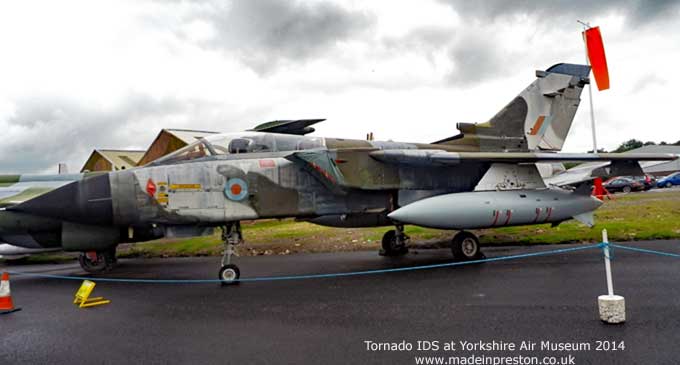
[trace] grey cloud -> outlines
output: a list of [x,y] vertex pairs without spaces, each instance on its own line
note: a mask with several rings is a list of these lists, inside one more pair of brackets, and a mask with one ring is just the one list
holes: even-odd
[[462,85],[468,85],[496,77],[504,71],[507,64],[505,61],[506,57],[502,57],[493,40],[474,36],[468,36],[451,48],[448,55],[453,64],[454,68],[449,74],[446,81],[453,84]]
[[246,65],[260,74],[266,74],[285,64],[304,61],[329,51],[338,43],[356,37],[372,27],[376,20],[373,15],[358,11],[352,11],[335,4],[327,2],[306,3],[289,0],[250,0],[244,1],[201,3],[187,20],[203,20],[213,25],[217,35],[205,45],[211,48],[218,48],[230,54],[234,54]]
[[423,27],[412,30],[402,37],[388,37],[382,40],[382,45],[386,47],[390,52],[416,52],[425,55],[431,63],[433,61],[433,57],[436,51],[448,51],[457,32],[453,27],[432,26],[428,27]]
[[677,15],[680,8],[680,1],[674,0],[649,1],[643,0],[605,0],[601,1],[583,0],[564,0],[544,1],[522,0],[499,0],[477,1],[455,0],[439,0],[450,5],[464,17],[472,17],[485,20],[492,20],[502,17],[521,15],[528,15],[535,16],[547,23],[554,24],[553,19],[558,18],[570,18],[574,21],[579,18],[586,20],[591,17],[613,13],[619,13],[625,15],[630,25],[639,26],[659,20],[667,20]]
[[[165,116],[178,112],[182,106],[172,101],[166,100],[154,100],[148,97],[137,95],[128,97],[124,102],[110,110],[93,105],[84,105],[74,100],[51,96],[34,96],[15,101],[15,114],[4,122],[11,139],[5,141],[0,148],[0,167],[3,173],[18,172],[36,172],[55,167],[60,162],[84,161],[93,148],[141,147],[144,135],[158,133],[152,130],[147,131],[129,128],[132,124],[150,115]],[[75,166],[71,163],[70,170],[77,170],[82,166]],[[10,131],[17,129],[21,131],[15,135]]]
[[680,0],[649,1],[637,0],[614,1],[566,0],[544,1],[520,0],[511,1],[505,0],[475,1],[457,0],[439,0],[450,5],[463,19],[463,25],[455,28],[425,28],[413,31],[400,40],[386,40],[387,45],[401,42],[430,50],[446,49],[454,69],[445,79],[452,84],[470,84],[498,76],[513,66],[512,61],[522,59],[521,55],[507,54],[502,45],[496,40],[493,31],[481,36],[476,34],[477,30],[468,31],[467,24],[491,24],[486,28],[493,30],[495,21],[516,17],[528,16],[538,20],[537,31],[547,31],[561,24],[573,24],[577,30],[576,19],[587,20],[592,17],[614,13],[618,13],[625,16],[629,26],[640,27],[659,21],[672,21],[680,12]]
[[668,84],[667,80],[660,76],[651,72],[644,75],[637,80],[629,90],[630,93],[639,93],[648,88],[653,87],[664,87]]
[[383,44],[387,47],[393,49],[406,49],[430,52],[446,47],[457,34],[457,30],[453,27],[431,26],[429,27],[421,27],[413,30],[401,37],[391,37],[383,39]]
[[15,114],[7,120],[0,120],[0,128],[5,129],[3,143],[0,147],[0,173],[21,173],[55,171],[58,163],[68,162],[70,171],[78,171],[93,148],[123,148],[146,149],[161,128],[174,128],[203,129],[220,131],[241,130],[251,126],[254,117],[262,116],[266,111],[243,108],[233,112],[228,105],[200,100],[182,100],[171,98],[156,99],[144,94],[132,94],[113,106],[105,107],[87,104],[80,101],[51,95],[35,96],[14,100]]
[[508,58],[512,58],[505,54],[503,48],[498,45],[493,33],[479,34],[475,31],[468,31],[463,27],[423,27],[414,30],[399,38],[387,38],[383,40],[383,45],[393,52],[407,51],[425,55],[432,62],[435,52],[444,52],[451,63],[452,70],[445,77],[443,81],[453,85],[466,86],[495,77],[505,71],[508,65]]

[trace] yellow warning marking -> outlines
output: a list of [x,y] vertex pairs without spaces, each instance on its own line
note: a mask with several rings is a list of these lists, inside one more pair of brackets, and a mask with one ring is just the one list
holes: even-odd
[[107,300],[102,297],[95,297],[91,298],[89,297],[94,289],[96,284],[93,282],[88,280],[84,280],[77,292],[74,299],[74,304],[78,304],[80,308],[90,307],[110,303],[110,300]]
[[201,184],[171,184],[170,187],[171,190],[197,190],[201,189]]

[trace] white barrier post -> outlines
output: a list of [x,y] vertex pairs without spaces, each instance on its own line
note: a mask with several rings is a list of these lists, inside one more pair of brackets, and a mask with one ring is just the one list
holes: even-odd
[[625,301],[624,297],[618,295],[614,295],[611,268],[610,251],[608,239],[607,230],[603,229],[602,233],[603,237],[603,242],[605,245],[603,249],[604,255],[606,278],[608,294],[599,296],[598,299],[599,314],[602,321],[606,323],[616,324],[625,322]]

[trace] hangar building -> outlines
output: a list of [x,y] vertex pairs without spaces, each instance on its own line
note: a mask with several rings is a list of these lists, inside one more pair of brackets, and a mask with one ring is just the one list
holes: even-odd
[[142,150],[125,150],[103,149],[95,149],[85,163],[80,172],[91,171],[117,171],[137,166],[138,162],[146,152]]
[[85,163],[81,171],[115,171],[143,165],[175,151],[199,139],[220,132],[180,129],[162,129],[151,144],[147,150],[95,149]]
[[[653,165],[643,169],[645,173],[658,177],[665,176],[675,172],[680,171],[680,159]],[[648,145],[629,151],[632,153],[661,153],[676,154],[680,155],[680,146],[670,145]]]

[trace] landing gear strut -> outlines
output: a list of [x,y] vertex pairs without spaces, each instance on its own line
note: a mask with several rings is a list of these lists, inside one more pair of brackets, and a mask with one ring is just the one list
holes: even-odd
[[228,222],[222,229],[222,239],[225,245],[225,250],[222,258],[221,265],[222,265],[219,271],[219,278],[223,285],[239,284],[240,272],[239,267],[231,263],[232,255],[236,255],[235,246],[236,245],[243,242],[243,239],[240,222]]
[[459,261],[466,261],[482,259],[486,256],[480,251],[479,239],[474,234],[465,231],[461,231],[455,235],[451,243],[451,247],[454,258]]
[[404,225],[395,225],[396,230],[391,230],[385,233],[382,239],[382,248],[379,253],[382,256],[398,256],[405,255],[408,251],[406,244],[410,238],[403,231]]
[[95,251],[81,252],[79,256],[79,263],[82,269],[90,273],[98,273],[108,271],[114,268],[117,263],[116,252],[116,248],[114,247],[103,251]]

